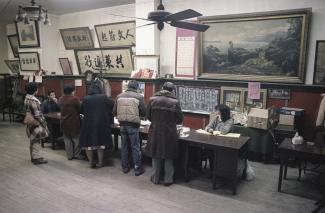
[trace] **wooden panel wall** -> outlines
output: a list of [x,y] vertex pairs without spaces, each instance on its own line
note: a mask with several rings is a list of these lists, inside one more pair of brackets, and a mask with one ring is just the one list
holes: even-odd
[[[304,129],[303,135],[304,135],[312,139],[313,135],[313,128],[314,128],[319,106],[321,99],[321,90],[310,91],[306,91],[297,87],[297,88],[291,90],[292,95],[291,100],[288,101],[288,107],[304,108],[306,112],[304,123]],[[62,94],[64,84],[74,84],[74,79],[45,79],[42,87],[41,85],[39,91],[39,95],[46,95],[49,90],[54,90],[59,98]],[[184,113],[184,125],[196,129],[203,128],[207,125],[209,120],[208,116],[199,114],[188,113]],[[152,95],[156,92],[160,90],[161,86],[159,83],[151,82],[146,82],[145,95],[145,102],[147,103]],[[122,92],[122,80],[118,79],[110,79],[111,93],[113,100]],[[277,99],[267,99],[267,107],[275,106],[279,108],[285,106],[285,101]],[[76,88],[76,95],[82,99],[86,94],[86,86],[84,80],[82,86]],[[25,92],[25,85],[29,82],[21,79],[20,84],[20,91]]]
[[43,82],[44,86],[45,95],[47,95],[48,91],[49,91],[53,90],[55,93],[57,98],[58,97],[62,96],[63,89],[61,84],[61,80],[56,80],[56,79],[54,80],[50,79],[52,80],[47,80]]

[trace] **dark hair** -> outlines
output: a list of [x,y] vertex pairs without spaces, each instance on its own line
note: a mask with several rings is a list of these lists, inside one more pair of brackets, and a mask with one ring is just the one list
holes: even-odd
[[230,120],[230,108],[226,105],[222,104],[217,105],[215,106],[215,110],[220,112],[221,120],[224,122],[228,120],[229,118]]
[[28,83],[25,87],[25,89],[26,93],[31,95],[35,93],[36,92],[38,88],[36,83],[35,82],[32,82]]
[[92,83],[90,86],[90,87],[88,91],[88,95],[100,94],[104,93],[103,92],[100,85],[96,84],[97,83]]
[[50,90],[50,92],[49,90],[47,94],[48,94],[49,97],[51,94],[51,93],[55,93],[54,90]]
[[131,80],[128,84],[128,88],[136,89],[136,91],[139,87],[139,85],[137,81],[133,80]]
[[63,90],[65,95],[69,95],[72,94],[72,93],[75,89],[74,85],[65,85]]
[[171,82],[165,82],[163,85],[163,90],[167,90],[167,91],[171,92],[176,89],[175,85]]

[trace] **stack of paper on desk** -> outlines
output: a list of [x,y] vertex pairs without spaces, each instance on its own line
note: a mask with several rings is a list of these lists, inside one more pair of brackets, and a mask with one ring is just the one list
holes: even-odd
[[202,129],[199,129],[195,131],[198,133],[203,134],[212,135],[212,134]]
[[140,123],[140,125],[144,126],[148,126],[152,123],[148,120],[141,120]]
[[202,129],[199,129],[195,131],[198,132],[196,133],[211,135],[215,135],[224,137],[239,138],[240,136],[240,134],[236,133],[221,134],[221,132],[219,131],[213,131],[213,133],[210,133]]

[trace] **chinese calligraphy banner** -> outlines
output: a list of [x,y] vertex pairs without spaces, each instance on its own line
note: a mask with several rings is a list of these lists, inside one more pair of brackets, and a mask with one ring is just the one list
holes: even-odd
[[135,44],[135,21],[130,21],[132,22],[124,22],[114,23],[99,25],[95,25],[96,33],[98,38],[99,44],[101,48],[107,47],[128,46],[134,46]]
[[194,77],[195,75],[195,68],[196,62],[195,58],[196,54],[196,43],[198,35],[198,33],[199,32],[190,30],[178,28],[176,30],[176,73],[175,71],[176,77]]
[[77,28],[61,29],[60,30],[61,36],[65,47],[67,50],[72,49],[77,49],[94,48],[94,46],[92,38],[90,31],[88,27],[81,27]]
[[19,55],[21,71],[39,71],[40,69],[40,65],[39,56],[38,52],[20,52]]
[[80,73],[83,74],[87,71],[91,71],[95,73],[101,72],[108,74],[129,75],[133,69],[133,63],[131,53],[131,48],[123,47],[125,48],[108,48],[80,50],[75,50],[75,55],[78,67]]

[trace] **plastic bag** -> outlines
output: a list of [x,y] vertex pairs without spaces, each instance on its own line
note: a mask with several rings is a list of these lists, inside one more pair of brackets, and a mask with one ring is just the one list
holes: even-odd
[[247,162],[246,175],[246,180],[248,181],[252,181],[255,177],[255,173],[251,165]]

